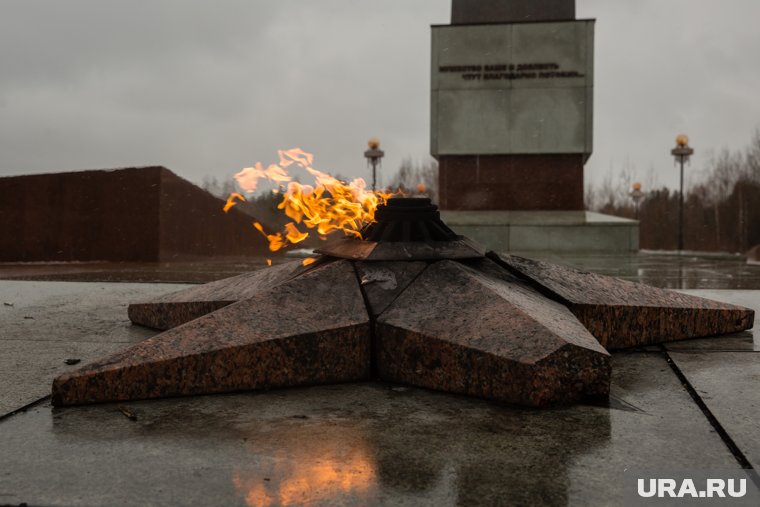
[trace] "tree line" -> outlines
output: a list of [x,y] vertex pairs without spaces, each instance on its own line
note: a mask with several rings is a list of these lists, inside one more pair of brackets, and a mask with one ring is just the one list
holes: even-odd
[[[684,249],[702,251],[745,252],[754,246],[760,244],[760,130],[756,130],[746,148],[732,151],[726,148],[708,157],[705,171],[700,178],[686,186],[684,193],[683,226]],[[653,188],[644,183],[644,195],[637,208],[631,196],[632,172],[630,166],[625,166],[615,182],[609,176],[597,187],[587,187],[585,195],[587,209],[617,216],[640,219],[640,247],[646,249],[673,250],[677,247],[680,192],[666,187]],[[685,173],[691,169],[687,166]]]
[[[756,245],[760,245],[760,129],[757,129],[746,147],[733,151],[725,148],[707,157],[706,167],[700,177],[695,178],[693,167],[687,166],[685,172],[689,175],[684,194],[683,226],[684,246],[685,250],[706,251],[745,252]],[[640,221],[640,247],[646,249],[673,250],[677,248],[680,191],[657,185],[652,167],[643,183],[644,195],[637,205],[630,196],[635,174],[632,164],[626,163],[616,177],[610,172],[598,186],[587,186],[585,193],[586,209]],[[434,159],[416,161],[407,157],[389,180],[386,190],[411,195],[425,194],[437,203],[438,187],[438,166]],[[240,209],[254,217],[272,230],[279,230],[288,220],[277,207],[282,196],[266,192],[249,197],[247,202],[239,205]],[[207,177],[200,186],[223,199],[237,188],[231,179],[221,181]]]

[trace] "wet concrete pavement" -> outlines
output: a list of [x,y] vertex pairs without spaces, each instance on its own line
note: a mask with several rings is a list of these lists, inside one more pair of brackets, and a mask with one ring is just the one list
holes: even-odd
[[152,330],[132,325],[127,317],[128,302],[177,290],[185,286],[173,284],[96,284],[76,282],[32,282],[0,281],[0,387],[0,416],[49,395],[52,378],[76,366],[65,361],[84,363],[109,355],[155,334]]
[[127,404],[138,419],[130,421],[113,404],[54,410],[45,402],[1,422],[0,445],[8,453],[0,466],[0,501],[36,505],[281,505],[326,504],[490,505],[512,503],[527,505],[587,505],[622,501],[622,474],[625,467],[664,465],[685,469],[697,462],[709,468],[738,468],[736,460],[671,374],[665,360],[657,354],[616,355],[614,389],[617,408],[582,406],[545,411],[515,409],[479,400],[376,383],[346,384],[248,394],[197,397]]
[[[653,252],[645,251],[637,254],[611,255],[607,254],[531,252],[510,252],[519,255],[568,265],[576,268],[665,288],[680,289],[760,289],[760,265],[749,265],[743,256],[724,254],[694,254],[686,252],[682,255],[677,255],[672,252]],[[260,269],[266,265],[266,258],[239,259],[187,262],[141,263],[80,262],[76,263],[0,263],[0,279],[115,282],[151,282],[200,283],[232,276],[255,269]],[[290,256],[280,256],[272,258],[275,264],[292,260]]]
[[[127,418],[117,403],[53,410],[47,397],[53,377],[71,367],[63,361],[74,357],[86,362],[152,335],[152,331],[128,325],[126,303],[175,290],[181,285],[159,284],[0,281],[0,454],[0,505],[325,505],[498,505],[615,505],[623,503],[623,470],[633,467],[668,469],[735,469],[760,465],[760,445],[756,423],[760,410],[760,338],[753,331],[716,339],[703,339],[613,353],[612,394],[608,406],[586,404],[547,410],[527,410],[470,398],[375,382],[127,403],[122,405],[137,418]],[[749,306],[760,312],[760,290],[686,290],[692,294]],[[586,259],[573,264],[603,272],[615,268],[611,260]],[[703,278],[718,280],[722,261],[709,261]],[[752,285],[755,274],[746,275],[733,271],[734,287]],[[672,269],[666,262],[659,275],[667,280]]]
[[571,266],[584,270],[668,289],[760,289],[760,265],[749,265],[742,256],[728,254],[684,253],[680,255],[674,252],[643,251],[636,254],[607,255],[603,254],[582,254],[539,252],[519,254],[525,256]]

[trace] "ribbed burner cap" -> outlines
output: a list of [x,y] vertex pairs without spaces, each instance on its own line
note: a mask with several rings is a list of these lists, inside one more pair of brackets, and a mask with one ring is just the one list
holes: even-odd
[[375,215],[376,222],[367,225],[361,230],[362,239],[346,238],[334,241],[316,250],[317,253],[329,256],[356,260],[379,261],[404,260],[428,260],[482,258],[485,253],[484,248],[466,237],[459,236],[441,221],[438,209],[429,199],[420,197],[408,198],[389,198],[385,205],[378,206]]
[[454,241],[459,237],[441,221],[438,207],[431,203],[430,198],[416,197],[410,198],[397,197],[388,199],[386,205],[379,205],[375,213],[375,222],[367,225],[362,231],[362,236],[365,240],[380,242],[400,242],[421,241],[425,242],[438,241]]

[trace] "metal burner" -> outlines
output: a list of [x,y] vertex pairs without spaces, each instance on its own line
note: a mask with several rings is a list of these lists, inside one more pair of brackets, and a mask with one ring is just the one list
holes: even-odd
[[317,253],[345,259],[375,261],[407,260],[477,259],[485,257],[485,249],[474,241],[457,234],[441,221],[438,207],[432,204],[429,198],[414,197],[410,198],[390,198],[385,205],[378,206],[375,215],[376,222],[369,224],[362,229],[361,234],[363,239],[345,238],[334,241],[316,250]]
[[412,198],[390,198],[385,205],[378,206],[375,215],[376,222],[367,225],[362,231],[362,237],[366,240],[378,242],[438,242],[453,241],[463,238],[455,233],[441,221],[438,207],[432,204],[429,198],[414,197]]

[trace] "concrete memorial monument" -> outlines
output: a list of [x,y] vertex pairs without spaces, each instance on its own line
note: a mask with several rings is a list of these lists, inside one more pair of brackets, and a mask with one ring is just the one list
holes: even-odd
[[455,229],[498,249],[516,250],[572,249],[637,250],[638,232],[635,222],[583,211],[584,164],[592,152],[594,20],[575,20],[574,0],[452,0],[452,24],[432,27],[431,98],[431,153],[439,162],[439,203],[447,220]]

